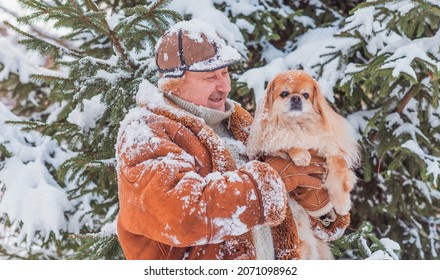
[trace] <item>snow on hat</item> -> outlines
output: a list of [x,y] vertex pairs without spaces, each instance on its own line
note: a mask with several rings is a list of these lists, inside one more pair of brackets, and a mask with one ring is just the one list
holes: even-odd
[[200,20],[196,19],[179,22],[170,28],[170,30],[160,38],[155,48],[156,60],[156,64],[160,73],[162,73],[164,78],[175,78],[183,76],[185,70],[197,72],[214,71],[233,64],[240,60],[241,57],[237,50],[230,46],[227,46],[225,42],[216,32],[211,26]]

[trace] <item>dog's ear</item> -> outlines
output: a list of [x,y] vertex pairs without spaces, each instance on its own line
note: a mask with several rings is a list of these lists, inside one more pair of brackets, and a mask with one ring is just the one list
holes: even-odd
[[339,116],[333,109],[322,94],[318,83],[316,80],[313,80],[314,97],[313,102],[313,106],[316,112],[317,112],[321,115],[324,125],[324,126],[327,130],[331,130],[333,129],[335,124],[340,121],[340,117]]
[[265,96],[259,101],[256,108],[255,117],[253,122],[250,128],[250,133],[246,144],[247,150],[247,154],[250,159],[255,159],[261,156],[265,141],[268,139],[266,139],[267,131],[266,133],[268,118],[268,112],[272,109],[274,86],[275,84],[274,79],[269,82],[265,92]]
[[341,152],[340,154],[347,162],[350,168],[357,167],[360,161],[359,147],[354,137],[355,132],[346,119],[344,118],[335,111],[333,109],[320,92],[318,83],[314,79],[314,85],[315,93],[314,97],[313,104],[315,111],[319,113],[323,120],[324,124],[324,128],[328,131],[337,136],[337,144]]
[[276,81],[276,77],[270,81],[266,89],[265,94],[264,108],[269,111],[272,107],[273,103],[273,99],[274,89]]

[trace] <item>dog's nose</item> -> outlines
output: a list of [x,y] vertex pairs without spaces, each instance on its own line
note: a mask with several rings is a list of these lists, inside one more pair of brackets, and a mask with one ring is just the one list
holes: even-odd
[[301,103],[301,99],[300,96],[294,95],[291,99],[291,103],[294,104],[299,104]]
[[302,109],[302,101],[300,96],[295,94],[295,95],[292,96],[290,100],[290,109],[294,111],[301,111]]

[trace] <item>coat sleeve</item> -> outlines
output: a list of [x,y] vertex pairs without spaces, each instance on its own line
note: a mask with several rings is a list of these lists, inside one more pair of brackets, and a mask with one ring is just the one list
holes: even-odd
[[284,185],[278,174],[267,164],[255,161],[248,162],[238,170],[224,173],[216,172],[201,176],[197,171],[197,159],[173,141],[175,135],[183,128],[179,123],[165,123],[151,119],[127,125],[118,142],[118,173],[120,210],[118,220],[124,229],[134,234],[141,235],[168,245],[185,247],[220,242],[231,236],[238,236],[248,231],[256,225],[277,225],[285,218],[286,196]]

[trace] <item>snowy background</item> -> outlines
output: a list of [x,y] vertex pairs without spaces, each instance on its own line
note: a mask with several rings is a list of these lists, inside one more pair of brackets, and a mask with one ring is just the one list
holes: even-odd
[[[97,222],[93,216],[85,215],[91,207],[90,202],[101,198],[84,196],[79,200],[70,200],[67,193],[73,188],[68,181],[62,189],[49,172],[58,167],[67,159],[75,154],[65,146],[59,145],[54,141],[35,132],[29,133],[22,132],[19,127],[5,123],[9,121],[27,120],[10,113],[14,103],[6,92],[0,92],[0,143],[11,155],[5,160],[0,162],[0,215],[6,216],[15,224],[11,227],[0,223],[0,244],[19,256],[25,257],[27,249],[49,251],[54,248],[40,248],[38,240],[47,238],[52,234],[59,238],[60,232],[78,233],[84,225],[91,227]],[[313,28],[302,36],[287,50],[283,52],[267,43],[262,56],[267,62],[264,66],[246,71],[240,76],[233,74],[233,78],[245,84],[254,91],[257,102],[263,96],[265,85],[276,73],[287,69],[302,68],[314,76],[319,76],[315,65],[329,60],[326,54],[333,52],[347,53],[350,47],[359,43],[359,39],[334,36],[344,31],[349,31],[355,28],[367,38],[367,51],[373,56],[390,53],[383,67],[392,70],[392,75],[396,77],[404,73],[417,79],[412,63],[416,59],[428,61],[435,69],[440,70],[440,57],[439,52],[440,30],[435,36],[418,40],[411,40],[396,33],[386,34],[380,31],[385,27],[374,21],[374,8],[360,9],[348,18],[337,17],[332,26]],[[6,20],[16,25],[16,16],[23,16],[27,12],[14,1],[8,0],[0,0],[0,65],[0,84],[12,74],[16,74],[22,83],[27,83],[31,74],[54,74],[58,76],[68,75],[63,68],[55,72],[46,68],[48,61],[38,53],[27,50],[16,42],[21,38],[18,34],[6,29],[1,23]],[[242,54],[245,61],[247,54],[247,48],[242,32],[252,33],[254,27],[244,20],[233,23],[225,14],[214,7],[214,3],[227,3],[232,14],[249,15],[263,7],[257,5],[258,1],[212,0],[172,1],[169,7],[182,15],[189,14],[211,24],[225,40]],[[319,78],[319,83],[324,94],[331,103],[335,100],[333,89],[343,83],[350,83],[351,77],[361,70],[357,64],[345,64],[337,58],[325,65]],[[435,182],[440,174],[440,158],[426,153],[419,145],[416,138],[424,135],[417,127],[417,118],[412,125],[401,121],[399,115],[390,116],[389,123],[402,123],[401,128],[393,132],[413,135],[413,139],[408,141],[404,146],[424,159]],[[85,130],[93,128],[97,119],[101,116],[105,107],[97,96],[84,103],[84,108],[72,111],[67,120]],[[32,26],[22,26],[24,30],[33,34],[43,34],[47,39],[56,38],[63,34],[63,30],[54,30],[49,24],[36,24]],[[362,111],[346,116],[357,131],[364,131],[369,119],[374,115],[375,111]],[[390,9],[398,10],[403,13],[411,8],[410,0],[391,4]],[[298,16],[297,21],[301,21],[304,26],[315,26],[314,20],[305,16]],[[432,190],[422,184],[428,197],[440,198],[439,192]],[[439,117],[440,111],[436,109],[431,120],[433,127],[440,125]],[[47,122],[55,119],[60,108],[54,107],[50,113]],[[115,233],[115,225],[111,223],[102,228],[107,233]],[[379,251],[370,257],[381,259],[391,257]],[[395,248],[396,244],[388,239],[382,240],[386,247]],[[117,22],[120,16],[108,14],[108,22]],[[416,109],[418,104],[410,102],[407,113],[411,114],[411,108]],[[103,73],[102,78],[111,78]],[[321,1],[310,1],[318,5]],[[345,20],[345,27],[340,27]],[[356,135],[360,140],[362,135]]]

